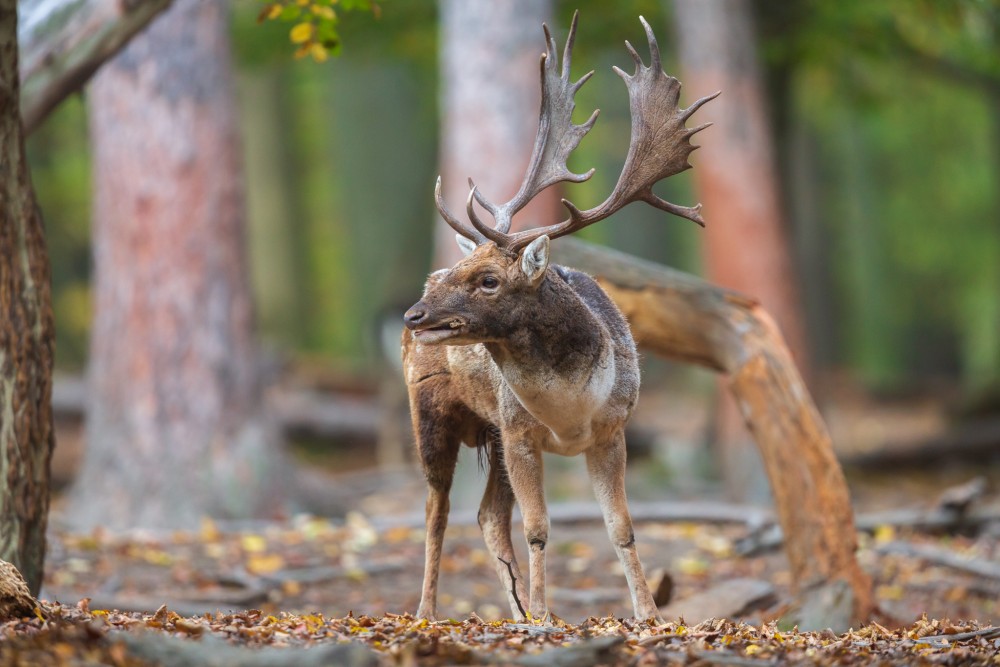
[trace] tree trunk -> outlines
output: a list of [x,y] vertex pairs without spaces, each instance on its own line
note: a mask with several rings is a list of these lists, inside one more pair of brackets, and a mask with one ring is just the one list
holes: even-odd
[[[754,296],[774,317],[784,333],[793,355],[808,376],[809,358],[795,288],[796,282],[782,218],[779,189],[761,77],[758,68],[751,4],[746,0],[673,0],[683,79],[690,100],[721,89],[724,95],[701,111],[701,122],[714,122],[714,127],[697,138],[704,148],[696,154],[694,175],[707,224],[704,237],[704,251],[708,278],[713,282]],[[752,494],[755,484],[747,479],[747,470],[757,467],[747,446],[749,440],[739,423],[739,410],[727,399],[723,397],[717,422],[716,443],[720,450],[723,475],[734,498]]]
[[25,154],[23,129],[20,118],[16,1],[0,0],[0,559],[10,562],[22,572],[33,595],[37,594],[42,582],[49,495],[49,466],[54,443],[51,407],[54,331],[48,258],[42,219],[35,198]]
[[848,490],[840,465],[834,456],[831,439],[774,321],[756,300],[713,286],[697,278],[606,249],[600,249],[572,239],[562,239],[555,245],[555,259],[593,274],[626,316],[639,347],[675,360],[700,365],[726,374],[727,383],[757,444],[766,469],[791,568],[793,590],[797,592],[802,606],[835,626],[830,609],[822,609],[825,591],[844,585],[851,596],[844,622],[866,621],[874,611],[871,582],[856,560],[856,533]]
[[228,39],[227,3],[223,0],[179,0],[150,30],[138,37],[95,77],[88,96],[94,165],[95,318],[91,342],[85,459],[73,495],[71,518],[77,526],[108,525],[116,528],[189,526],[206,514],[237,516],[273,514],[280,505],[280,461],[273,431],[262,415],[249,278],[246,264],[241,160]]
[[[517,191],[527,166],[535,135],[540,97],[538,58],[544,49],[542,22],[551,22],[551,2],[541,0],[511,0],[503,2],[470,2],[466,0],[440,0],[441,30],[441,135],[440,164],[443,191],[449,208],[464,215],[465,201],[469,191],[467,179],[472,177],[483,194],[494,202],[506,201]],[[560,212],[558,188],[550,188],[529,204],[514,222],[514,229],[527,220],[533,226],[551,224]],[[442,223],[434,226],[436,237],[435,269],[453,265],[461,256],[450,227]]]

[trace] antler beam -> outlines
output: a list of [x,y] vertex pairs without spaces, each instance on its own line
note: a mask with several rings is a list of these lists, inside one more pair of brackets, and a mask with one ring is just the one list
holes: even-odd
[[[572,124],[575,94],[594,72],[589,72],[573,84],[569,78],[578,17],[578,11],[574,16],[559,69],[555,40],[545,25],[546,50],[540,61],[542,99],[538,131],[528,168],[519,190],[510,201],[498,206],[485,198],[471,180],[466,209],[472,228],[463,224],[445,207],[438,182],[435,192],[436,205],[447,223],[456,231],[479,244],[489,241],[515,252],[544,235],[555,238],[569,234],[608,217],[633,201],[641,201],[704,226],[699,206],[685,207],[663,200],[651,191],[656,182],[690,168],[689,156],[697,147],[689,139],[712,123],[688,129],[684,124],[701,106],[718,96],[718,92],[700,99],[685,110],[678,107],[681,83],[663,71],[657,42],[651,28],[644,18],[640,17],[650,47],[650,65],[646,66],[632,45],[626,41],[626,46],[635,64],[635,72],[629,75],[617,67],[612,68],[624,81],[629,93],[631,117],[631,140],[625,163],[614,190],[603,203],[583,212],[567,199],[562,200],[570,215],[562,223],[509,234],[513,216],[541,191],[557,182],[584,182],[594,174],[593,169],[579,175],[567,168],[568,157],[597,121],[598,109],[581,125]],[[475,210],[474,201],[490,212],[496,223],[492,228],[481,220]]]

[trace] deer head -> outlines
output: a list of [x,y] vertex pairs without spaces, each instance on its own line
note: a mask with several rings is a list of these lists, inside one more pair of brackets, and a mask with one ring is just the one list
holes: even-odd
[[428,281],[423,298],[403,315],[406,326],[412,330],[417,341],[424,343],[466,344],[501,340],[510,334],[512,324],[518,320],[513,314],[525,308],[543,278],[549,262],[549,239],[543,235],[519,253],[510,253],[491,242],[478,245],[464,245],[471,253],[452,268],[433,273]]
[[[571,58],[577,23],[575,13],[560,65],[555,40],[545,25],[546,50],[540,61],[542,99],[539,123],[531,158],[520,188],[511,200],[499,205],[487,200],[470,179],[466,210],[471,227],[460,221],[444,204],[439,176],[435,188],[435,203],[444,220],[457,232],[456,240],[467,256],[451,269],[432,274],[422,299],[405,314],[404,321],[421,343],[467,344],[501,339],[518,303],[531,298],[545,279],[549,256],[549,240],[564,236],[606,218],[633,201],[640,201],[703,225],[699,206],[685,207],[667,202],[652,192],[654,183],[692,167],[687,158],[697,146],[690,144],[691,137],[711,124],[686,129],[685,122],[695,111],[720,93],[701,98],[685,110],[678,107],[681,82],[663,72],[658,45],[649,24],[640,16],[650,47],[650,66],[646,66],[630,43],[625,44],[636,66],[631,76],[614,66],[614,71],[624,80],[630,97],[631,138],[626,160],[614,190],[599,206],[583,211],[566,199],[561,199],[569,216],[558,224],[510,233],[512,218],[546,187],[565,181],[577,183],[590,179],[594,169],[578,175],[567,168],[568,157],[597,121],[598,109],[580,126],[572,122],[575,94],[593,74],[592,70],[575,82],[570,81]],[[492,215],[494,226],[484,223],[476,210],[476,203]]]

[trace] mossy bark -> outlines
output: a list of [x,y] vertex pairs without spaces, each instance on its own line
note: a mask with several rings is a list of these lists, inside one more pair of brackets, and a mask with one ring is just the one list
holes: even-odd
[[20,91],[18,70],[17,7],[16,0],[0,0],[0,558],[15,565],[23,574],[33,595],[38,593],[42,581],[49,496],[49,468],[54,441],[51,407],[54,331],[48,258],[42,218],[36,201],[27,164],[19,108]]

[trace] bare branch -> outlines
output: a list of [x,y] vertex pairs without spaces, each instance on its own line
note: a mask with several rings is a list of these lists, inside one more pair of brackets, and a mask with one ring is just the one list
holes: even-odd
[[33,131],[59,103],[81,88],[101,65],[119,52],[129,41],[171,4],[172,0],[145,0],[138,2],[115,0],[21,0],[18,4],[21,90],[21,113],[26,133]]

